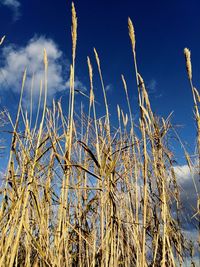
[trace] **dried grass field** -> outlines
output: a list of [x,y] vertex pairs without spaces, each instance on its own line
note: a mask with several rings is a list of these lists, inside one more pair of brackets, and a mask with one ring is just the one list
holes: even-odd
[[[93,68],[90,58],[87,58],[89,84],[87,114],[75,114],[75,101],[76,95],[75,76],[77,34],[77,17],[74,5],[72,3],[72,62],[70,68],[70,92],[68,98],[68,114],[64,114],[62,101],[54,101],[51,109],[47,107],[48,81],[48,54],[44,47],[44,78],[41,82],[40,93],[34,121],[31,110],[27,112],[23,105],[23,95],[26,82],[26,69],[24,72],[18,109],[15,121],[8,113],[4,114],[12,127],[12,137],[7,168],[3,176],[0,205],[0,266],[10,267],[17,266],[90,267],[129,267],[133,266],[144,267],[199,266],[198,258],[200,239],[198,234],[200,230],[199,214],[200,202],[197,181],[193,178],[200,175],[200,135],[199,94],[192,81],[192,68],[189,48],[184,50],[188,80],[188,88],[194,101],[194,108],[197,136],[197,155],[194,160],[183,146],[183,152],[193,180],[196,202],[196,206],[190,206],[192,217],[187,223],[196,228],[197,236],[192,240],[186,235],[182,226],[185,215],[181,199],[181,188],[176,174],[172,151],[170,149],[168,136],[175,130],[170,120],[170,115],[166,118],[159,117],[152,109],[145,83],[138,69],[134,28],[131,19],[128,19],[128,30],[131,42],[127,46],[133,59],[133,73],[137,83],[139,117],[136,122],[132,114],[133,107],[129,97],[130,92],[123,74],[122,81],[128,111],[127,115],[119,105],[116,110],[117,127],[112,126],[101,64],[104,60],[99,58],[98,53],[94,48],[94,57],[101,83],[104,99],[103,107],[105,112],[102,118],[97,117],[93,80]],[[2,38],[0,50],[4,43]]]

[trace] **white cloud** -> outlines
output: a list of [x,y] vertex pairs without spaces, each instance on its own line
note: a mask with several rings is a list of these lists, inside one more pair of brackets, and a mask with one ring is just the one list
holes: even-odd
[[177,182],[181,189],[181,201],[185,210],[185,215],[189,218],[187,219],[191,219],[196,212],[197,202],[197,195],[196,190],[199,194],[200,192],[200,185],[198,171],[196,170],[194,166],[191,171],[187,165],[183,165],[179,166],[173,167],[177,178]]
[[176,166],[174,167],[174,171],[175,171],[178,181],[182,184],[187,181],[191,179],[191,173],[189,168],[188,165],[179,165],[181,166]]
[[196,166],[191,167],[192,169],[189,168],[188,165],[181,165],[179,166],[175,166],[174,169],[177,179],[178,182],[180,186],[188,191],[188,194],[192,193],[189,191],[188,190],[191,190],[195,192],[197,190],[199,194],[200,192],[200,188],[198,178],[199,178],[198,171],[195,167]]
[[[63,72],[62,53],[51,39],[47,39],[42,37],[31,39],[25,47],[18,47],[10,46],[3,49],[2,55],[3,65],[1,69],[0,82],[1,89],[8,90],[12,90],[15,92],[20,92],[21,88],[22,79],[25,68],[27,68],[27,77],[25,87],[25,93],[28,97],[30,94],[32,76],[34,73],[34,81],[33,96],[38,96],[40,88],[40,81],[44,79],[44,75],[43,52],[45,47],[48,57],[48,95],[52,97],[55,93],[64,89],[67,85],[63,78]],[[66,72],[65,75],[66,78]]]
[[18,19],[20,15],[20,11],[19,11],[21,3],[20,5],[20,2],[17,0],[0,0],[1,4],[6,6],[11,9],[12,9],[14,16],[14,18],[12,19],[16,20]]
[[[0,56],[1,62],[3,62],[2,66],[0,66],[0,90],[12,90],[12,91],[20,94],[23,75],[25,68],[27,69],[27,74],[24,93],[25,97],[23,102],[25,106],[29,106],[31,88],[33,73],[34,75],[33,100],[38,101],[39,94],[40,90],[40,84],[41,80],[44,80],[44,67],[43,58],[44,48],[46,49],[48,58],[48,100],[52,100],[53,96],[58,92],[65,90],[69,93],[69,85],[70,87],[69,78],[69,65],[66,64],[63,58],[62,52],[55,43],[52,39],[48,39],[44,37],[34,37],[23,47],[10,46],[2,48],[2,53]],[[85,91],[86,89],[80,80],[76,76],[75,81],[75,89],[78,91]]]
[[[177,179],[177,183],[180,189],[181,211],[179,214],[179,218],[181,223],[182,233],[187,240],[192,242],[194,246],[194,255],[193,260],[199,267],[198,262],[198,218],[193,217],[197,211],[197,197],[196,190],[200,193],[200,186],[198,170],[197,166],[192,166],[191,169],[186,165],[178,165],[174,167],[174,171]],[[190,266],[190,259],[187,253],[183,266]],[[194,184],[194,183],[196,184],[196,189]]]

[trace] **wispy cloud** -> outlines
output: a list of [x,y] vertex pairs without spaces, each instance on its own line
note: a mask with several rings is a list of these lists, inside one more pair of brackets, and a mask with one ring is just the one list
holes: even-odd
[[15,22],[20,16],[20,7],[21,5],[19,1],[17,0],[0,0],[0,3],[5,6],[6,6],[12,10],[13,12],[14,17],[13,18]]
[[158,83],[155,79],[151,79],[149,82],[148,84],[147,82],[147,87],[148,93],[152,95],[156,98],[159,98],[163,96],[162,92],[158,92]]
[[147,88],[150,94],[151,92],[152,94],[156,92],[157,88],[157,81],[154,79],[150,80],[151,81],[147,84]]

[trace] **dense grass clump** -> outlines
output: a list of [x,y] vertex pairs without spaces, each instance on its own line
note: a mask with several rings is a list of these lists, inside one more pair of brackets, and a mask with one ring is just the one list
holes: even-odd
[[[53,109],[48,109],[46,104],[48,89],[47,77],[48,69],[48,56],[44,49],[44,79],[41,83],[41,90],[38,109],[35,124],[30,122],[30,117],[22,105],[23,94],[26,77],[26,70],[24,74],[18,111],[15,123],[7,113],[7,116],[13,128],[13,132],[9,160],[4,178],[4,184],[1,190],[0,229],[0,266],[52,266],[56,267],[71,266],[117,266],[135,266],[139,267],[150,266],[183,266],[187,260],[195,267],[195,255],[197,255],[197,240],[190,241],[184,234],[182,223],[183,213],[180,197],[181,192],[173,165],[173,154],[168,148],[168,135],[172,130],[170,116],[166,119],[157,117],[153,112],[143,78],[138,72],[135,45],[134,26],[129,18],[128,25],[133,55],[135,72],[138,90],[138,103],[140,110],[139,120],[135,122],[132,116],[132,106],[129,100],[129,94],[125,78],[122,78],[129,114],[125,114],[119,105],[117,110],[118,128],[112,127],[110,120],[107,99],[101,69],[101,64],[97,51],[94,52],[103,91],[105,107],[105,116],[99,119],[96,114],[96,105],[93,87],[93,69],[90,59],[87,60],[90,85],[90,93],[87,114],[81,114],[75,117],[74,107],[75,99],[75,67],[77,32],[77,19],[74,5],[72,5],[72,62],[70,70],[70,81],[69,110],[67,116],[64,115],[61,102],[53,102]],[[200,121],[198,105],[199,101],[199,95],[192,82],[192,70],[189,50],[185,49],[186,64],[194,101],[194,110],[197,124],[198,148],[198,155],[200,155]],[[192,178],[195,170],[199,170],[200,158],[193,163],[186,151],[184,150]],[[197,209],[193,212],[195,223],[198,230],[199,200],[197,189]]]

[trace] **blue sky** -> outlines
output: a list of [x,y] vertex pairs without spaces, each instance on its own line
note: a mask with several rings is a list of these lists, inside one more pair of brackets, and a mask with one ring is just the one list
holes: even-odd
[[[131,18],[134,24],[136,35],[136,47],[139,70],[143,77],[149,90],[153,108],[156,113],[165,117],[173,110],[173,122],[184,127],[180,132],[180,137],[188,143],[188,149],[192,152],[194,148],[195,138],[195,124],[192,109],[192,98],[186,73],[183,52],[184,47],[188,47],[192,52],[193,73],[194,83],[197,88],[200,83],[200,51],[199,47],[200,29],[199,9],[200,5],[198,0],[188,1],[184,0],[180,1],[134,1],[128,0],[122,1],[87,0],[83,1],[74,1],[78,17],[78,38],[76,74],[78,87],[88,90],[88,79],[86,57],[90,56],[94,65],[93,46],[98,50],[101,61],[105,84],[108,88],[108,98],[111,116],[116,115],[116,105],[120,104],[125,110],[125,97],[121,80],[121,74],[125,74],[131,99],[133,112],[136,117],[138,112],[136,99],[137,95],[131,50],[127,27],[127,17]],[[38,53],[41,49],[41,56],[37,63],[40,64],[42,59],[42,44],[48,46],[51,51],[49,55],[52,65],[51,76],[50,100],[56,95],[64,95],[68,89],[64,90],[69,77],[69,65],[71,58],[71,1],[42,1],[36,0],[32,1],[18,0],[0,0],[0,13],[1,21],[0,32],[1,36],[6,35],[6,40],[0,52],[0,67],[1,105],[5,105],[11,112],[15,110],[23,68],[30,67],[30,79],[33,70],[29,65],[33,65],[35,57],[33,50]],[[95,90],[97,100],[102,103],[102,94],[97,73]],[[20,58],[20,66],[14,64],[16,60],[12,57],[13,53],[17,53],[19,63],[19,55],[26,52],[26,58]],[[10,80],[9,76],[10,72],[17,79]],[[77,103],[85,100],[77,98]],[[28,95],[24,101],[28,103]],[[10,66],[7,59],[11,60]],[[99,112],[103,112],[99,106]],[[181,152],[178,153],[181,159]]]

